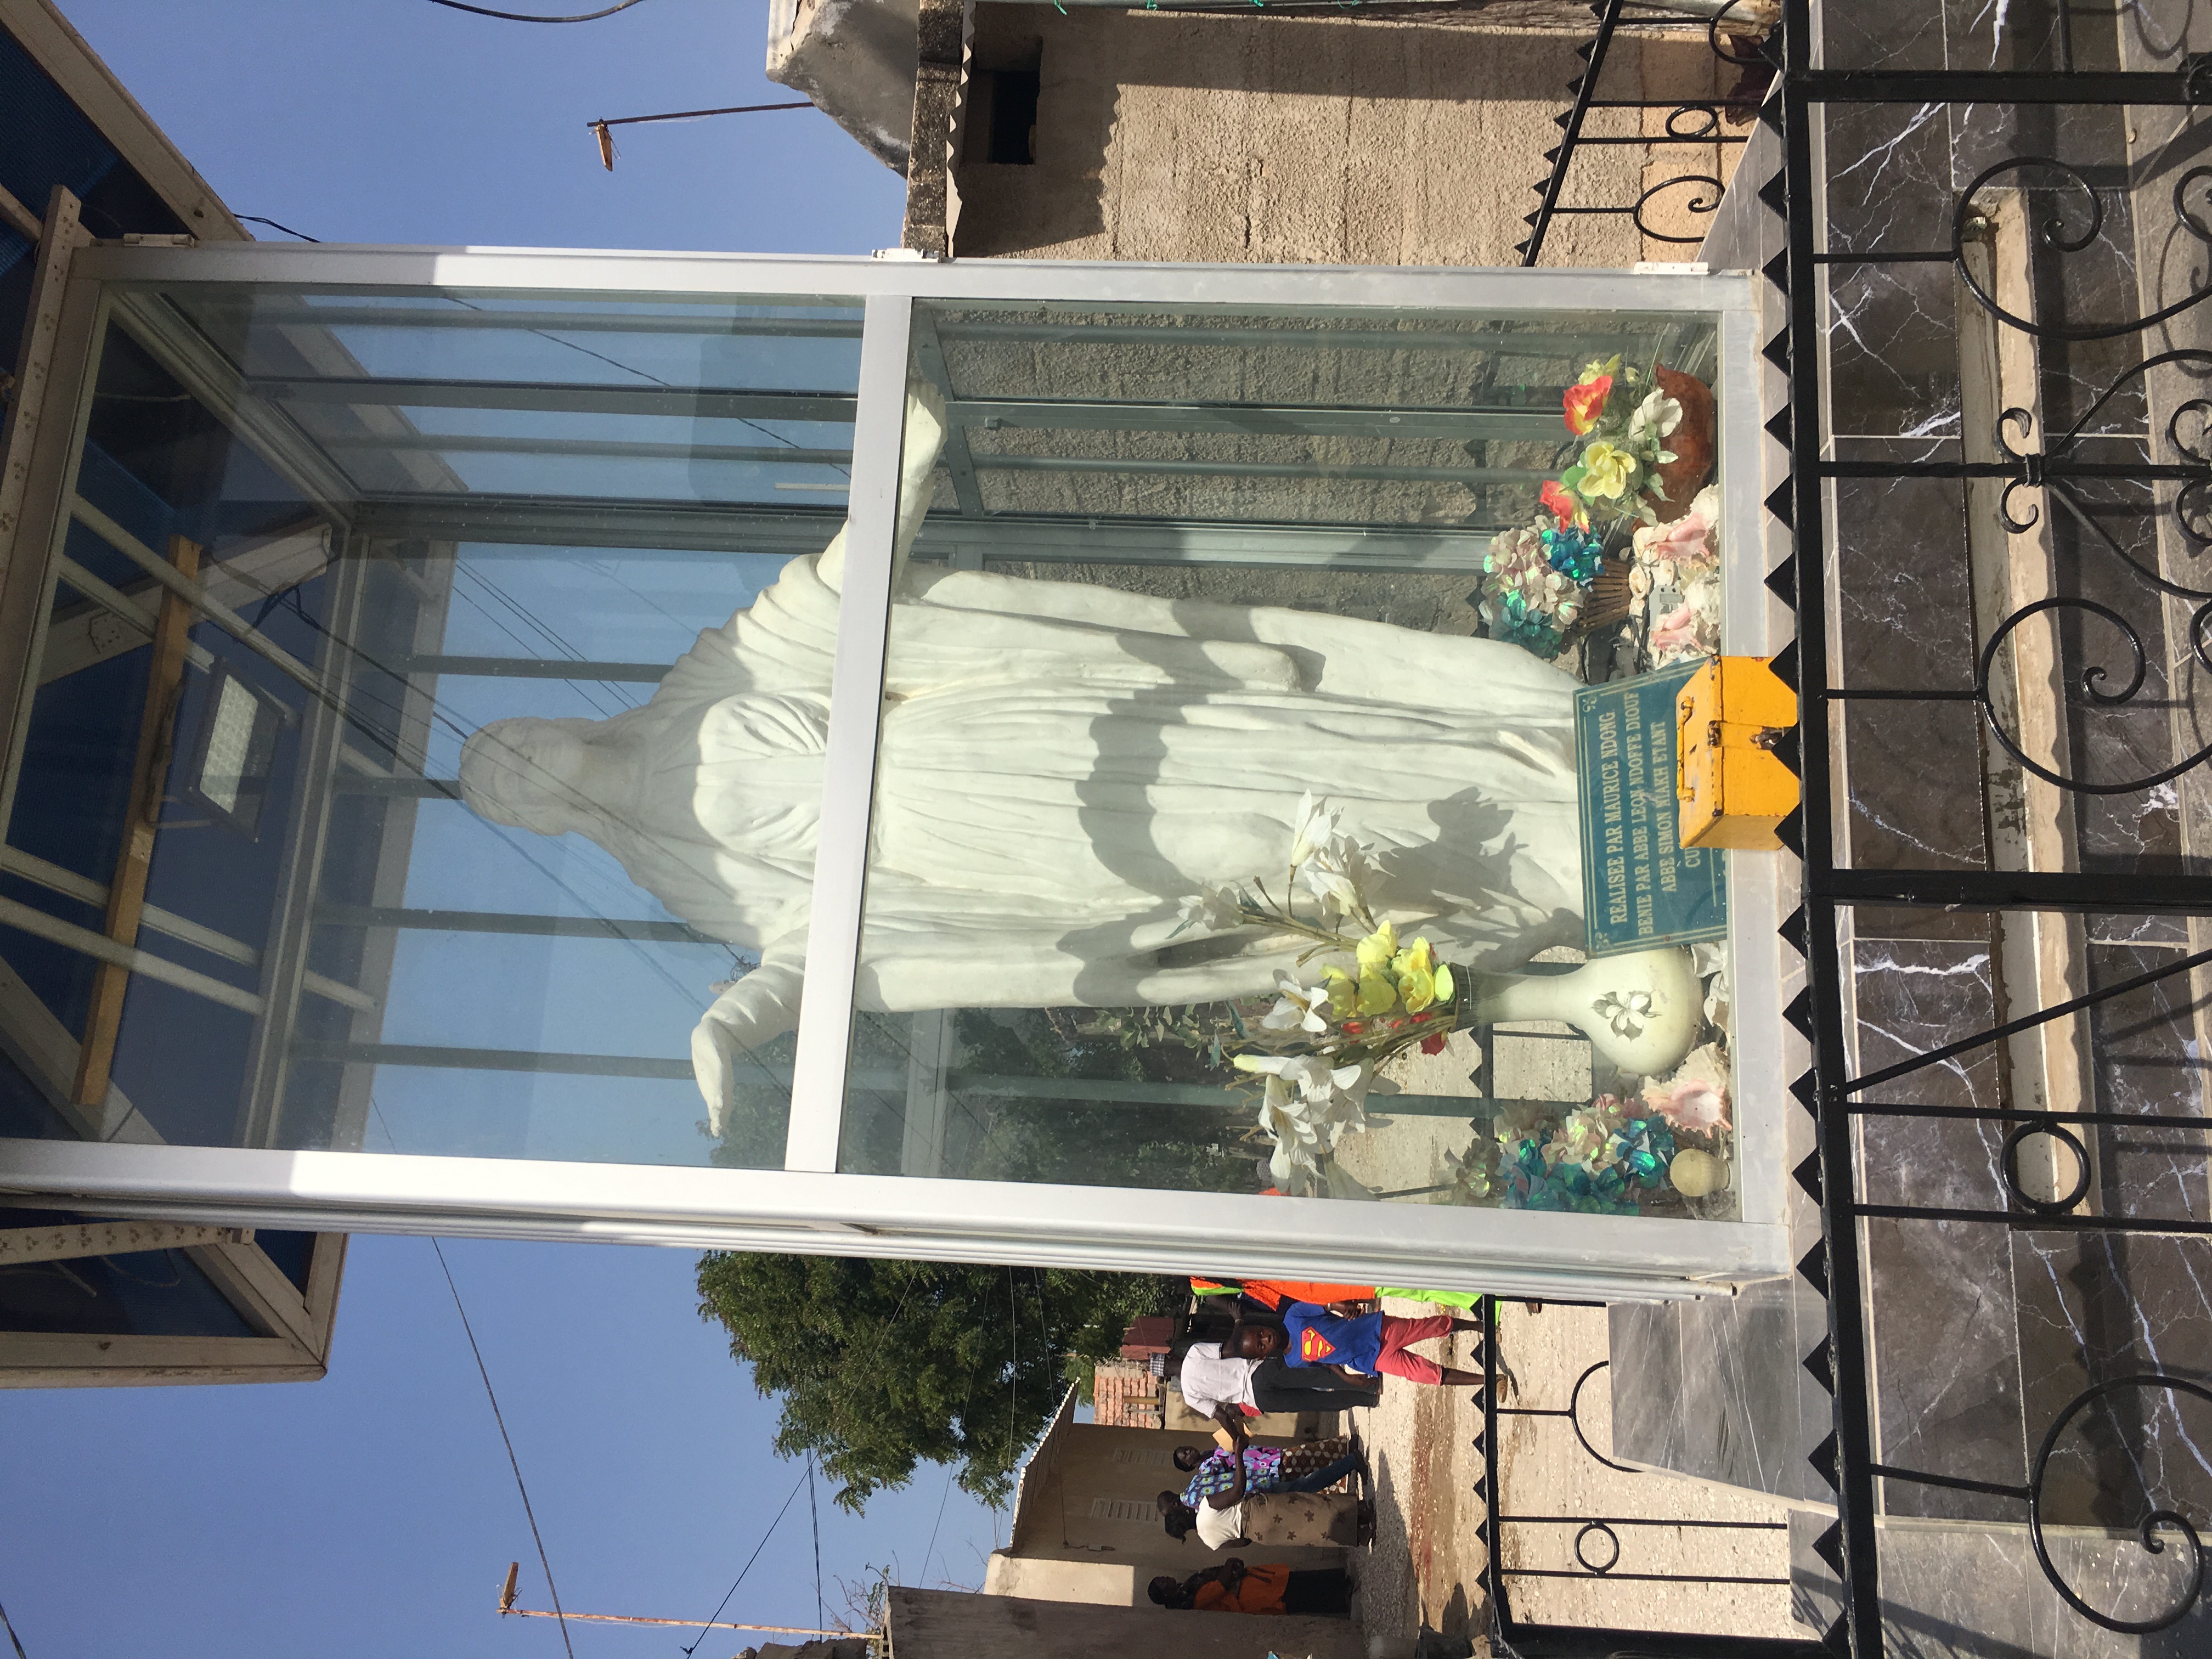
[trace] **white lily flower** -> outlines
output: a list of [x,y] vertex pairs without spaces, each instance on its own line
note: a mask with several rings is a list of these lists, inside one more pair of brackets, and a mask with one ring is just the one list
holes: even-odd
[[1328,1071],[1324,1097],[1317,1103],[1326,1112],[1329,1127],[1329,1143],[1333,1151],[1345,1132],[1365,1132],[1364,1101],[1374,1078],[1371,1066],[1364,1063]]
[[1199,892],[1181,900],[1176,933],[1194,927],[1206,932],[1221,932],[1231,930],[1245,924],[1238,893],[1226,884],[1209,884]]
[[1295,1141],[1285,1140],[1278,1144],[1269,1161],[1269,1173],[1279,1187],[1287,1187],[1302,1176],[1318,1179],[1320,1173],[1319,1161],[1305,1146]]
[[1329,1028],[1325,1012],[1328,1006],[1328,992],[1326,985],[1304,988],[1290,973],[1278,969],[1275,978],[1279,1000],[1261,1023],[1264,1030],[1279,1030],[1297,1029],[1314,1034],[1325,1033]]
[[1309,791],[1303,794],[1293,816],[1295,825],[1289,863],[1294,866],[1304,865],[1319,848],[1325,846],[1336,833],[1338,811],[1328,809]]
[[1300,867],[1298,874],[1329,917],[1357,913],[1359,899],[1356,883],[1344,872],[1322,862],[1319,858],[1310,859]]
[[1628,434],[1632,440],[1647,436],[1662,439],[1670,434],[1680,425],[1683,411],[1678,401],[1655,389],[1644,399],[1632,416]]

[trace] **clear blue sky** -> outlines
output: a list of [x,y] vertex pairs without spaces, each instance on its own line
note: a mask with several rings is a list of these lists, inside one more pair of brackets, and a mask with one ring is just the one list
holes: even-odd
[[[616,173],[601,171],[585,123],[592,118],[790,98],[763,78],[764,0],[653,0],[595,24],[539,27],[470,17],[416,0],[61,0],[64,12],[230,204],[326,240],[860,252],[897,241],[900,181],[821,115],[793,112],[629,130]],[[522,1659],[562,1653],[551,1620],[499,1620],[492,1605],[507,1561],[522,1559],[525,1604],[544,1606],[544,1586],[502,1450],[430,1247],[420,1239],[357,1238],[349,1266],[331,1378],[312,1385],[0,1395],[0,1461],[16,1523],[0,1565],[0,1593],[32,1659]],[[507,1413],[566,1604],[586,1610],[705,1616],[729,1584],[799,1473],[769,1451],[775,1414],[695,1311],[689,1253],[461,1242],[447,1246]],[[878,1499],[861,1522],[821,1501],[821,1562],[826,1583],[896,1558],[906,1583],[979,1582],[994,1517],[961,1494],[927,1467],[907,1492]],[[725,1617],[811,1625],[815,1611],[812,1538],[804,1491]],[[572,1626],[579,1655],[675,1658],[690,1632]],[[754,1639],[724,1632],[699,1647],[699,1659],[723,1659]]]

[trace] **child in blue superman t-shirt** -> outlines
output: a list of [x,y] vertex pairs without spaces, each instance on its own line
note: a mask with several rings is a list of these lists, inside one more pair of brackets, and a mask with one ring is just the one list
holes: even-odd
[[1223,1346],[1224,1355],[1257,1360],[1279,1353],[1292,1367],[1333,1367],[1347,1373],[1386,1374],[1423,1383],[1474,1387],[1483,1382],[1480,1374],[1450,1366],[1408,1351],[1412,1344],[1456,1332],[1479,1330],[1478,1324],[1442,1315],[1414,1319],[1378,1312],[1358,1315],[1340,1314],[1314,1303],[1294,1303],[1285,1305],[1283,1327],[1263,1324],[1239,1325]]

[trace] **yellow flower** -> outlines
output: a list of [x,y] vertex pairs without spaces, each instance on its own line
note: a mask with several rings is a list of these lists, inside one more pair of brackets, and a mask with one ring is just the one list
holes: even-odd
[[1408,1012],[1419,1013],[1435,1001],[1434,974],[1435,960],[1426,938],[1418,938],[1411,947],[1396,954],[1390,969],[1397,979],[1400,994]]
[[1577,485],[1577,493],[1585,497],[1616,499],[1623,495],[1638,465],[1633,456],[1607,441],[1600,441],[1587,447],[1581,459],[1584,474]]
[[1455,982],[1449,965],[1439,963],[1433,975],[1435,995],[1439,1002],[1449,1002],[1455,993]]
[[1358,982],[1357,1011],[1361,1016],[1372,1017],[1391,1011],[1397,1000],[1397,988],[1380,967],[1363,966]]
[[1329,967],[1323,970],[1330,1012],[1339,1020],[1352,1016],[1358,1006],[1358,988],[1357,983],[1340,968]]
[[1608,359],[1593,362],[1586,365],[1580,378],[1580,383],[1588,384],[1601,377],[1610,376],[1619,373],[1622,360],[1620,354],[1615,354]]
[[1364,979],[1367,970],[1382,970],[1397,952],[1398,945],[1394,923],[1386,920],[1358,945],[1356,953]]

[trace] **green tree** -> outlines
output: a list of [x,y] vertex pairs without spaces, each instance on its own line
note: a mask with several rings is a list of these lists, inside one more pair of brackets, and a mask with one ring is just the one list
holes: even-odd
[[729,1330],[732,1356],[751,1366],[757,1389],[782,1401],[776,1450],[787,1456],[812,1451],[824,1473],[839,1483],[836,1501],[857,1514],[876,1491],[905,1486],[920,1462],[957,1464],[961,1487],[988,1504],[1008,1500],[1015,1462],[1042,1430],[1065,1391],[1066,1363],[1114,1355],[1130,1320],[1168,1307],[1184,1285],[1166,1278],[1065,1270],[733,1252],[707,1254],[699,1267],[700,1313]]

